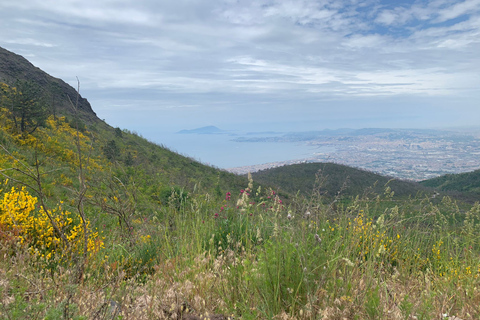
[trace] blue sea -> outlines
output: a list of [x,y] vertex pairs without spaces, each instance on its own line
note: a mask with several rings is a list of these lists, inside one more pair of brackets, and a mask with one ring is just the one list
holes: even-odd
[[239,137],[226,134],[190,134],[164,133],[155,138],[153,142],[166,146],[171,150],[181,154],[195,159],[203,163],[224,169],[268,163],[292,160],[301,160],[311,158],[316,153],[330,151],[325,149],[307,145],[306,143],[288,142],[237,142],[232,140]]

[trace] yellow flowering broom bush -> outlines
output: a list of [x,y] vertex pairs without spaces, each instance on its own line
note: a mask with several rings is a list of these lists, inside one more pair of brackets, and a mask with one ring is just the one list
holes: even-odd
[[[9,192],[4,192],[0,199],[0,240],[9,241],[27,246],[32,254],[36,254],[48,260],[52,259],[57,254],[64,258],[69,256],[70,252],[66,252],[65,247],[59,234],[56,233],[46,213],[43,208],[36,209],[37,198],[30,195],[23,186],[19,191],[13,186]],[[80,221],[73,216],[69,211],[63,210],[61,202],[58,207],[48,212],[59,228],[64,234],[70,245],[71,252],[83,253],[84,232]],[[100,238],[98,232],[89,232],[87,250],[91,254],[103,247],[103,242]],[[89,228],[89,221],[87,221],[87,228]]]

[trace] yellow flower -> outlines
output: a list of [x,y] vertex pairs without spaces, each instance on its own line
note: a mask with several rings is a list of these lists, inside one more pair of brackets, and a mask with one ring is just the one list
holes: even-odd
[[[24,188],[17,190],[13,186],[10,192],[4,193],[0,199],[0,223],[6,232],[10,231],[20,244],[29,244],[33,254],[39,250],[42,252],[42,256],[50,260],[56,253],[55,249],[59,248],[62,241],[55,231],[46,212],[42,208],[36,212],[35,207],[37,202],[37,198],[30,195]],[[53,217],[59,228],[64,231],[65,236],[73,249],[81,252],[83,248],[82,244],[84,231],[81,222],[73,219],[70,212],[63,210],[60,206],[48,212],[49,215]],[[103,241],[98,238],[98,232],[90,233],[88,240],[88,251],[92,253],[103,247]],[[87,229],[91,223],[87,220]],[[100,242],[95,246],[95,241]]]

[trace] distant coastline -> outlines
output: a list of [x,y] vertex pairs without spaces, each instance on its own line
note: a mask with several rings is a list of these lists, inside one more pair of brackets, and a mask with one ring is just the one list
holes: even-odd
[[190,130],[182,130],[168,141],[161,141],[171,147],[202,162],[239,174],[280,166],[305,162],[333,162],[364,169],[385,175],[408,180],[423,180],[451,173],[460,173],[480,169],[480,128],[460,129],[390,129],[384,128],[344,129],[297,132],[254,132],[242,133],[225,131],[215,126],[207,126]]

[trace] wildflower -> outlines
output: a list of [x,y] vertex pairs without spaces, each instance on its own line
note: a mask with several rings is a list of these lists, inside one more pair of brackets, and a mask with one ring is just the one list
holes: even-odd
[[318,234],[315,234],[315,238],[318,243],[321,244],[321,240],[322,241]]
[[231,194],[232,193],[228,192],[227,191],[225,199],[228,200],[232,199],[231,198]]
[[352,261],[347,258],[342,258],[342,259],[348,266],[352,267],[356,266],[355,265]]
[[288,212],[287,219],[290,220],[292,219],[292,215],[289,213]]
[[311,214],[310,211],[307,211],[305,214],[307,218],[310,217]]
[[220,215],[217,213],[214,214],[215,218],[216,218]]

